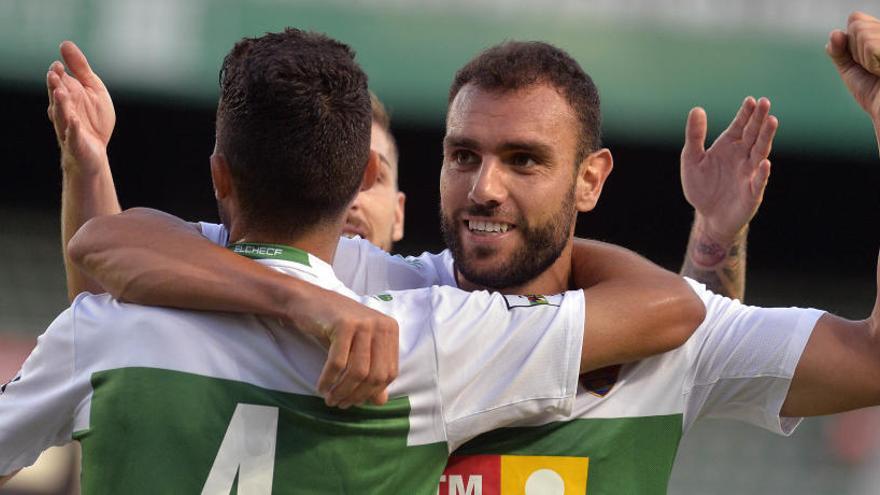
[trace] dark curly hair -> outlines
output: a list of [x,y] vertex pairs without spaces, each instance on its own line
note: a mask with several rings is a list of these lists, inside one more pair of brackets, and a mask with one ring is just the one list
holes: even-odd
[[257,38],[245,38],[238,42],[224,59],[220,74],[220,97],[216,118],[217,148],[226,157],[240,202],[241,214],[249,227],[264,232],[295,235],[342,212],[357,192],[369,155],[371,123],[371,105],[366,76],[354,59],[354,53],[349,47],[322,34],[287,28],[283,32],[266,34]]
[[548,43],[535,41],[507,41],[489,48],[479,54],[457,72],[450,88],[448,102],[452,102],[463,86],[470,84],[484,90],[506,92],[525,88],[537,84],[548,84],[554,87],[569,103],[580,123],[580,127],[576,163],[580,163],[587,154],[601,148],[601,114],[598,90],[590,77],[568,53]]

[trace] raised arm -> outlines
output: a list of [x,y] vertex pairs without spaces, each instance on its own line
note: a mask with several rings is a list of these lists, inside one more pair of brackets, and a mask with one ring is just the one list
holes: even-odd
[[683,278],[658,266],[635,253],[621,247],[596,241],[576,239],[573,248],[572,286],[585,289],[586,318],[582,359],[582,371],[595,370],[606,366],[634,361],[679,347],[689,338],[705,317],[705,306]]
[[680,273],[703,283],[714,292],[735,299],[743,299],[745,286],[747,226],[761,204],[771,165],[768,158],[779,120],[769,114],[770,102],[765,97],[757,101],[751,97],[747,97],[727,129],[719,136],[707,151],[704,147],[707,131],[707,117],[703,108],[695,108],[688,114],[685,143],[681,156],[681,179],[685,197],[695,210],[695,216],[682,268]]
[[120,209],[107,156],[107,148],[115,123],[115,113],[112,101],[102,81],[91,69],[84,55],[75,44],[66,40],[60,47],[62,61],[53,62],[47,74],[47,84],[49,103],[47,113],[53,125],[61,152],[62,184],[62,241],[69,299],[73,300],[78,293],[85,291],[96,293],[104,292],[102,287],[79,270],[70,260],[65,247],[75,232],[88,220],[96,216],[118,213]]
[[349,406],[373,397],[373,402],[381,403],[388,399],[383,390],[397,376],[398,330],[396,321],[346,297],[280,273],[236,254],[205,239],[195,226],[165,213],[147,209],[133,209],[117,215],[95,217],[87,222],[72,239],[68,248],[72,261],[104,286],[115,298],[142,304],[194,309],[252,313],[278,318],[288,326],[307,333],[330,343],[330,353],[318,384],[329,405]]
[[[797,367],[789,393],[782,409],[782,416],[822,415],[863,407],[880,405],[880,259],[878,259],[878,293],[872,313],[866,320],[852,321],[829,314],[824,315],[818,322]],[[850,16],[846,32],[833,31],[826,49],[847,87],[859,104],[871,117],[880,147],[880,20],[862,13],[855,13]]]

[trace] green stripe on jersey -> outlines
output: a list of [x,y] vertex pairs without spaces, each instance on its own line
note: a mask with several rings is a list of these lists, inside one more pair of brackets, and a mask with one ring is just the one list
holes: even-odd
[[[91,404],[90,428],[73,435],[83,445],[82,493],[200,493],[208,478],[226,436],[235,412],[243,406],[278,412],[272,493],[358,494],[363,493],[398,493],[433,494],[447,457],[446,443],[407,447],[410,407],[408,398],[397,398],[382,406],[355,407],[345,410],[325,406],[321,398],[269,390],[245,383],[155,368],[125,368],[94,373],[91,379],[94,392]],[[249,438],[246,430],[241,444],[250,449],[259,438]],[[244,467],[237,475],[240,483]]]
[[588,495],[617,495],[622,494],[661,495],[666,493],[673,464],[682,433],[682,414],[608,419],[592,418],[553,423],[538,427],[507,428],[490,432],[478,437],[459,448],[453,455],[475,455],[486,454],[542,456],[572,456],[589,458],[587,489]]
[[228,248],[237,254],[253,259],[279,259],[298,263],[306,266],[310,266],[309,256],[307,252],[290,246],[277,244],[255,243],[233,243]]

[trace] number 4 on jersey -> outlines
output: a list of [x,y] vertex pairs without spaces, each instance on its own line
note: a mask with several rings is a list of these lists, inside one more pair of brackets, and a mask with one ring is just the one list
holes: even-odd
[[237,491],[239,495],[269,495],[272,491],[278,417],[278,408],[248,404],[238,404],[235,410],[202,491],[202,495],[230,495],[237,474],[238,480]]

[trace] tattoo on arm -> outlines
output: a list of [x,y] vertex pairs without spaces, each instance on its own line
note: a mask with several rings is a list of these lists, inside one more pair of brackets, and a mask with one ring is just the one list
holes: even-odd
[[681,275],[689,277],[704,284],[713,292],[732,298],[742,300],[744,296],[745,285],[746,251],[747,228],[741,231],[729,245],[724,245],[710,238],[696,229],[692,232],[688,245],[684,262],[681,269]]

